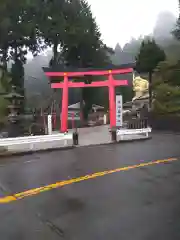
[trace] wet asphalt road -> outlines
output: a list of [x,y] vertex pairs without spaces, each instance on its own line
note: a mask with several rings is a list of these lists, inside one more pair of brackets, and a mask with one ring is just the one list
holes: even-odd
[[177,157],[179,160],[175,162],[144,167],[108,175],[66,186],[10,203],[0,205],[0,239],[5,240],[48,240],[64,239],[71,240],[115,240],[119,239],[124,240],[150,240],[154,239],[163,240],[171,240],[180,239],[180,135],[164,134],[160,134],[154,133],[152,139],[147,141],[112,145],[79,148],[66,151],[58,151],[0,160],[0,197],[14,193],[45,185],[54,183],[61,180],[73,178],[96,172],[127,166],[149,161]]

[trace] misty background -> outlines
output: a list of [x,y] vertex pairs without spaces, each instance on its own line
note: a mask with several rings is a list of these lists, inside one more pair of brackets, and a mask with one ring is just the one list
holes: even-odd
[[[56,99],[56,102],[61,102],[61,90],[57,90],[54,92],[50,87],[48,78],[45,75],[41,67],[47,67],[52,56],[51,49],[44,55],[40,55],[32,59],[27,60],[29,61],[25,65],[25,88],[27,101],[27,105],[32,108],[33,107],[45,107],[52,102],[52,99]],[[174,39],[171,33],[175,26],[177,18],[170,12],[161,12],[158,17],[155,25],[151,35],[156,41],[164,50],[167,55],[168,60],[172,61],[176,61],[179,59],[180,49],[180,43]],[[114,54],[110,55],[112,63],[117,65],[122,64],[134,62],[136,56],[139,50],[140,45],[143,38],[141,36],[137,39],[133,38],[122,47],[119,43],[117,43],[114,50]],[[73,104],[80,101],[80,89],[69,89],[69,104]]]

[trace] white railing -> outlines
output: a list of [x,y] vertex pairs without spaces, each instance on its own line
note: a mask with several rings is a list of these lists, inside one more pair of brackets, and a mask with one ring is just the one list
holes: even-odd
[[8,149],[6,150],[15,151],[21,151],[25,152],[27,151],[47,149],[56,148],[61,148],[61,147],[69,145],[70,147],[72,144],[72,134],[70,133],[66,133],[68,134],[56,134],[48,135],[34,136],[30,136],[11,138],[0,138],[0,145],[1,147],[5,147]]
[[152,129],[148,127],[147,128],[137,129],[118,129],[117,131],[117,135],[120,136],[126,135],[141,134],[145,134],[148,138],[148,134],[153,131],[152,130]]

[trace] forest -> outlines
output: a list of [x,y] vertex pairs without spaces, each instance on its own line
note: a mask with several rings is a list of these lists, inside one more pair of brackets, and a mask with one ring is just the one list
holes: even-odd
[[[46,78],[41,67],[48,66],[55,66],[59,65],[72,66],[77,68],[88,67],[104,67],[110,64],[117,65],[136,61],[143,43],[148,39],[152,39],[158,47],[164,51],[165,57],[155,62],[152,71],[152,89],[155,99],[155,111],[164,113],[169,112],[174,113],[178,113],[179,109],[178,101],[179,97],[179,69],[180,63],[179,59],[180,47],[180,23],[178,19],[169,12],[164,12],[160,13],[153,31],[149,36],[141,36],[137,39],[133,39],[123,46],[117,44],[113,50],[101,40],[101,34],[100,29],[91,11],[91,6],[84,0],[64,1],[24,0],[17,0],[15,7],[12,3],[12,0],[2,0],[0,4],[0,65],[1,70],[0,83],[0,118],[2,122],[4,117],[7,113],[7,106],[8,102],[4,99],[4,95],[11,91],[11,86],[16,86],[17,92],[25,96],[25,107],[24,111],[35,108],[47,108],[54,101],[61,105],[61,91],[52,91],[49,86],[49,79]],[[93,103],[103,105],[107,107],[108,101],[108,94],[106,89],[78,89],[69,91],[69,103],[71,104],[84,100],[88,111]],[[131,100],[133,96],[132,88],[122,88],[116,90],[123,94],[124,102]]]

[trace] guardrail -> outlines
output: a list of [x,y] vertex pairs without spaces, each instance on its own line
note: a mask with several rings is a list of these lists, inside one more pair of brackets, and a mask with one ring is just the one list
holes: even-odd
[[127,124],[127,129],[139,129],[148,128],[148,119],[132,119],[128,121]]
[[49,149],[54,148],[60,148],[66,146],[72,146],[73,144],[73,142],[72,133],[69,133],[65,134],[58,134],[48,135],[34,136],[30,136],[11,138],[1,138],[0,141],[0,147],[4,147],[9,151],[16,151],[21,152],[32,151]]
[[148,128],[136,129],[118,129],[117,131],[117,135],[126,135],[141,134],[146,134],[147,138],[148,136],[148,135],[152,130],[149,126]]
[[132,119],[128,121],[125,125],[126,128],[117,129],[116,133],[121,139],[126,135],[137,135],[137,138],[139,135],[139,138],[147,138],[149,137],[149,133],[152,132],[151,126],[150,128],[148,124],[148,119],[144,118],[145,119]]

